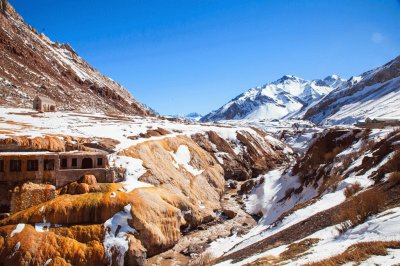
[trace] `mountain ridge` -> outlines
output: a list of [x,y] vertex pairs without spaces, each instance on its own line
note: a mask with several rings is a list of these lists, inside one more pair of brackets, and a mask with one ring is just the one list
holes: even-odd
[[140,103],[123,87],[94,68],[76,53],[70,45],[53,42],[44,34],[40,34],[31,26],[25,23],[23,19],[11,5],[7,3],[7,9],[0,16],[0,63],[0,105],[11,107],[32,107],[33,98],[37,95],[42,95],[50,98],[56,102],[59,110],[90,112],[102,112],[141,115],[148,116],[154,113]]
[[223,120],[240,119],[248,118],[279,119],[294,113],[320,99],[330,92],[343,84],[345,80],[336,75],[329,76],[323,79],[307,80],[291,75],[285,75],[277,80],[266,84],[262,86],[252,88],[234,98],[217,110],[208,114],[201,119],[202,122],[207,122]]

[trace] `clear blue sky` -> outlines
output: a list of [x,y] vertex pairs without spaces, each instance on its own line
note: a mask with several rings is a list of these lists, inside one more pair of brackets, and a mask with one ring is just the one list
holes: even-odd
[[115,1],[93,0],[71,0],[65,1],[43,0],[30,1],[24,0],[10,0],[26,21],[55,41],[70,43],[77,52],[97,69],[122,84],[140,101],[149,105],[162,114],[186,113],[196,111],[204,114],[219,107],[227,101],[251,87],[275,80],[286,74],[292,74],[308,79],[320,78],[335,73],[347,78],[383,64],[400,54],[400,0],[285,0],[274,1],[230,0],[121,0]]

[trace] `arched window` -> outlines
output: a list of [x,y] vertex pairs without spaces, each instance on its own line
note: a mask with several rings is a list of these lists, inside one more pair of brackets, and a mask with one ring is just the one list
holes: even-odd
[[80,168],[85,169],[89,169],[93,168],[93,162],[91,158],[84,158],[82,161],[82,167]]

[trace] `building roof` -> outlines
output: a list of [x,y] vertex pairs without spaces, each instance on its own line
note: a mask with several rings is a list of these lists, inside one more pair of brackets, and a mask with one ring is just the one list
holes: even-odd
[[48,97],[44,96],[39,96],[39,95],[35,97],[39,98],[42,102],[49,103],[55,105],[56,105],[56,102]]

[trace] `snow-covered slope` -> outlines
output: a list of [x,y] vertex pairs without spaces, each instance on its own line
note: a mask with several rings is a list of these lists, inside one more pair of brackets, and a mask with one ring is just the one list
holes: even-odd
[[278,119],[292,114],[320,99],[325,95],[344,84],[344,80],[336,75],[329,76],[324,79],[312,80],[306,80],[290,75],[286,75],[276,81],[260,87],[253,88],[235,98],[217,110],[203,117],[201,121],[206,122],[223,120],[242,119],[248,118],[251,119]]
[[393,60],[383,66],[373,70],[366,72],[359,76],[353,77],[346,82],[341,88],[332,92],[319,102],[308,109],[305,113],[304,118],[312,121],[316,123],[333,124],[352,124],[358,120],[370,117],[400,117],[400,56]]
[[52,41],[43,34],[39,34],[36,30],[24,22],[18,13],[8,4],[6,14],[0,14],[0,105],[11,107],[32,107],[34,97],[38,94],[49,97],[57,103],[59,110],[65,110],[91,112],[122,113],[144,115],[153,114],[147,108],[134,99],[130,93],[118,83],[105,76],[91,66],[83,59],[67,44],[60,44]]

